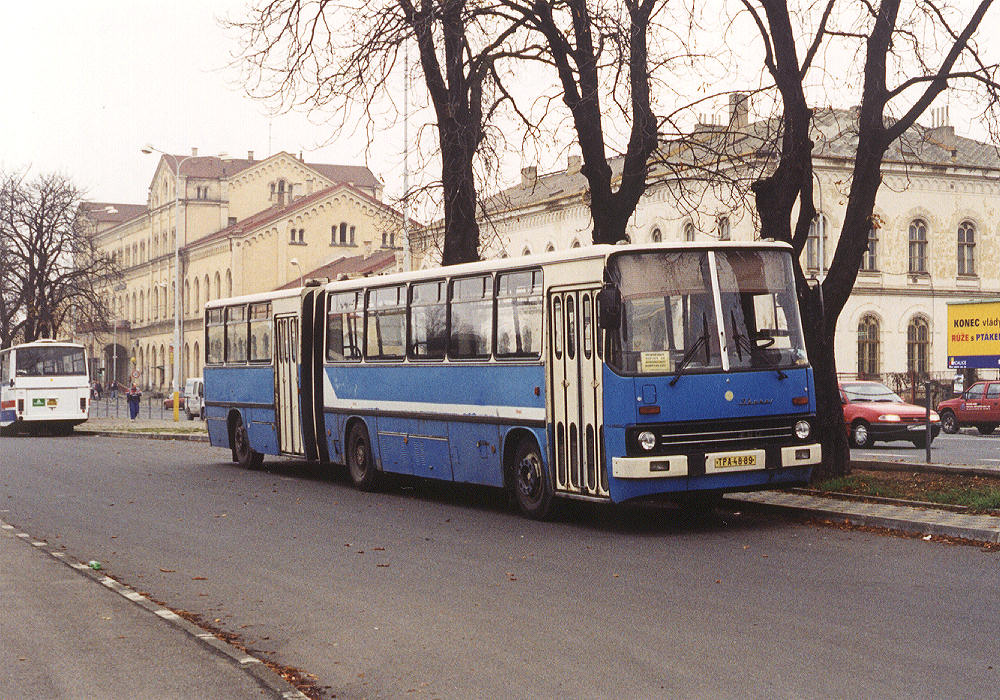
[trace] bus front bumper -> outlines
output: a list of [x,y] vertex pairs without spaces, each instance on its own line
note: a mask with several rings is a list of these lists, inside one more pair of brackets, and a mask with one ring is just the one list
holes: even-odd
[[[705,476],[783,468],[807,467],[821,462],[821,447],[818,443],[780,447],[780,463],[767,464],[765,450],[750,450],[707,453],[703,456],[675,455],[640,457],[616,457],[612,459],[612,476],[617,479],[660,479],[670,477]],[[703,465],[695,465],[692,461],[704,459]]]

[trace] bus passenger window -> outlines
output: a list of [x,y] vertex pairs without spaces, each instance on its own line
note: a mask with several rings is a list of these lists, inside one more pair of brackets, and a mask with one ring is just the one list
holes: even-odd
[[270,302],[252,304],[250,308],[249,339],[249,361],[254,362],[269,362],[271,358],[271,336]]
[[239,363],[246,362],[247,338],[248,330],[246,320],[246,306],[241,306],[226,307],[226,322],[225,326],[226,348],[225,361]]
[[583,295],[581,302],[583,329],[583,335],[582,342],[584,355],[586,359],[590,359],[593,351],[593,334],[592,311],[591,295]]
[[224,347],[224,334],[223,309],[219,308],[207,309],[206,324],[206,364],[222,364],[224,357],[223,351]]
[[536,357],[540,356],[542,320],[542,275],[540,270],[533,270],[498,275],[497,314],[497,357]]
[[368,313],[366,321],[366,357],[373,359],[401,359],[405,357],[406,317],[405,288],[402,285],[373,290],[368,293]]
[[567,324],[566,347],[568,359],[575,359],[576,351],[576,314],[575,301],[571,295],[567,300],[566,304]]
[[563,331],[562,326],[563,322],[562,311],[562,304],[560,298],[554,298],[552,301],[552,318],[553,346],[554,354],[557,359],[561,359],[562,355],[562,337]]
[[456,280],[452,281],[451,304],[451,331],[448,356],[458,358],[481,358],[490,356],[492,344],[493,307],[492,298],[492,276],[483,276]]
[[327,360],[332,362],[347,361],[360,361],[362,357],[363,308],[359,292],[347,292],[331,295],[327,320]]
[[409,330],[409,341],[408,356],[414,359],[444,359],[447,341],[447,307],[445,301],[445,285],[443,280],[425,283],[413,284],[410,291]]

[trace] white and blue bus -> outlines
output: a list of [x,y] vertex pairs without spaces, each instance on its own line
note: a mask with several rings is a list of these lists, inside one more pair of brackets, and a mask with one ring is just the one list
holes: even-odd
[[80,344],[45,339],[0,350],[0,429],[5,431],[69,433],[74,426],[87,421],[89,414],[90,386],[86,349]]
[[508,488],[528,516],[544,517],[555,497],[617,502],[664,495],[681,498],[807,482],[822,453],[814,436],[815,400],[812,371],[807,361],[796,297],[790,247],[782,243],[722,243],[592,246],[565,252],[326,283],[294,290],[212,301],[206,307],[205,409],[212,444],[232,449],[234,461],[257,467],[266,453],[346,465],[356,486],[372,490],[385,472]]

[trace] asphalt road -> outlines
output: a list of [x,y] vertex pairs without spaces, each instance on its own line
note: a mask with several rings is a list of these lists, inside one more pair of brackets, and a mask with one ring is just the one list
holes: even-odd
[[[974,429],[963,429],[960,433],[954,434],[941,433],[933,441],[931,447],[931,463],[944,466],[953,465],[971,465],[1000,472],[1000,429],[988,436],[981,435]],[[902,441],[878,442],[870,448],[864,449],[852,448],[851,455],[853,460],[893,461],[911,463],[926,463],[925,448],[914,447],[912,443]]]
[[241,639],[258,654],[310,673],[336,697],[706,697],[993,697],[999,684],[1000,552],[731,513],[692,520],[675,511],[563,508],[553,522],[537,523],[519,517],[494,491],[399,485],[376,495],[354,491],[340,475],[326,475],[290,461],[267,461],[263,472],[245,472],[228,462],[228,453],[203,444],[77,436],[73,438],[0,438],[0,515],[36,538],[63,545],[77,560],[99,559],[111,575],[175,609],[187,610]]

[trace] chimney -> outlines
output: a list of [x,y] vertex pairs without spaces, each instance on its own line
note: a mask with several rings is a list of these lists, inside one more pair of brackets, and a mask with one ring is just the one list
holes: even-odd
[[198,154],[198,148],[196,147],[192,147],[191,150],[191,156],[197,156]]
[[529,166],[521,169],[521,175],[522,177],[521,186],[525,188],[534,186],[537,180],[537,166]]
[[572,155],[568,157],[566,173],[568,175],[572,175],[581,171],[582,159],[580,155]]
[[253,162],[254,160],[254,151],[252,150],[248,150],[248,154],[247,157],[248,161]]
[[729,121],[730,129],[732,130],[745,128],[748,124],[749,100],[749,94],[744,92],[738,92],[729,94]]

